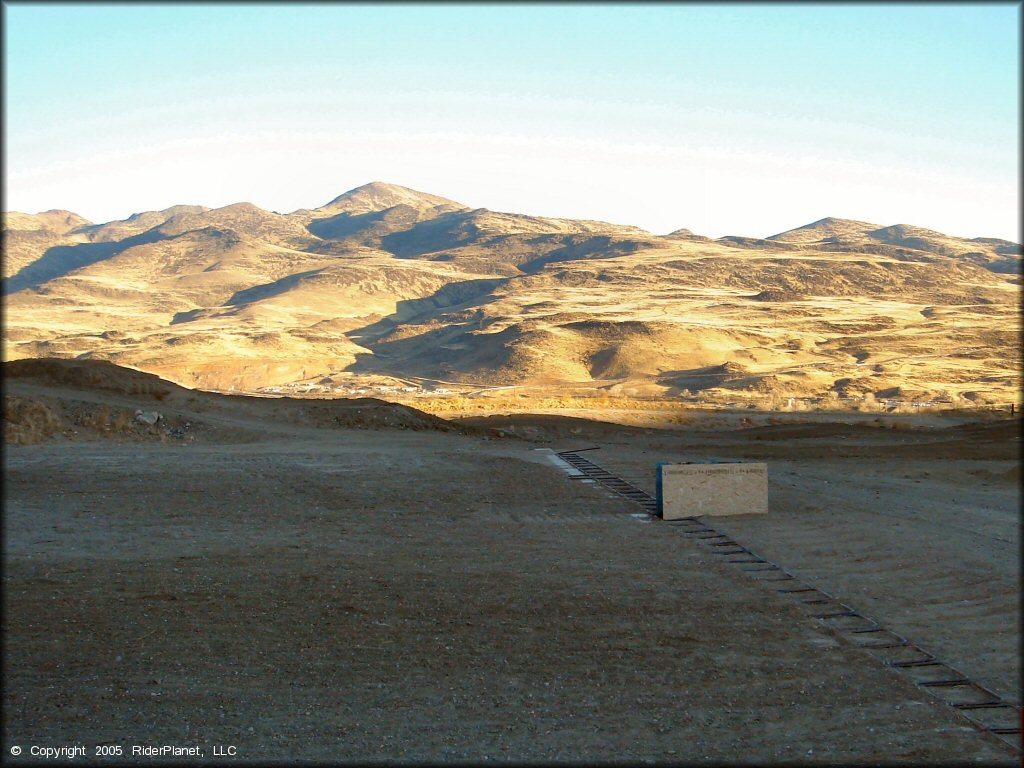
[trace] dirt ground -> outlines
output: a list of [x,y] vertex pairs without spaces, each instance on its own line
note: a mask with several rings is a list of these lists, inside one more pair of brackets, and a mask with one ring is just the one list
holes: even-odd
[[[1006,420],[908,430],[863,425],[796,423],[720,432],[710,430],[661,432],[655,437],[595,437],[600,450],[585,454],[591,460],[653,494],[657,462],[744,459],[768,462],[770,514],[715,518],[711,524],[775,563],[781,564],[830,593],[845,597],[864,613],[926,647],[937,656],[1013,702],[1020,704],[1020,440],[1019,421]],[[577,447],[584,432],[569,439],[552,434],[555,450]]]
[[154,407],[147,395],[73,390],[27,381],[6,381],[8,394],[36,400],[52,410],[62,430],[33,445],[8,445],[4,455],[4,748],[37,746],[85,745],[90,760],[97,745],[199,745],[208,761],[219,744],[245,762],[446,761],[578,761],[778,763],[1019,763],[1007,746],[975,730],[953,710],[657,520],[636,517],[637,508],[590,485],[570,481],[540,450],[601,445],[589,458],[652,491],[656,462],[744,456],[769,462],[770,515],[716,518],[714,524],[757,552],[833,592],[1019,705],[1019,423],[1006,421],[911,430],[832,423],[738,428],[726,421],[662,431],[527,416],[486,420],[518,436],[504,436],[473,425],[449,428],[395,414],[359,420],[352,406],[165,394],[158,405],[174,433],[125,428],[110,434],[67,421],[76,413]]

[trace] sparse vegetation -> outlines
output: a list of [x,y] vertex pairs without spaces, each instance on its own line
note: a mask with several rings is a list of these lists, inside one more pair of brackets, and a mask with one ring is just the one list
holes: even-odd
[[9,395],[5,395],[3,410],[3,430],[5,443],[26,445],[40,442],[56,434],[60,428],[60,420],[53,409],[38,399]]
[[[862,399],[842,400],[833,393],[819,398],[797,398],[774,393],[738,401],[732,399],[705,397],[683,401],[679,399],[654,397],[644,398],[574,395],[528,396],[524,395],[476,397],[453,395],[393,399],[403,403],[443,417],[503,413],[583,412],[597,418],[615,420],[617,414],[638,413],[657,414],[660,422],[667,424],[684,424],[694,421],[700,413],[714,411],[758,411],[768,413],[864,413],[933,415],[950,410],[950,405],[931,401],[884,404],[870,393]],[[971,404],[961,411],[982,417],[988,414],[1009,414],[1009,406]]]
[[[630,226],[489,212],[393,185],[374,183],[341,195],[320,208],[283,215],[242,203],[214,210],[181,206],[95,226],[68,212],[5,216],[5,358],[92,356],[154,373],[187,386],[235,392],[280,388],[321,397],[353,390],[382,397],[402,396],[375,386],[383,378],[432,383],[438,396],[425,398],[436,412],[524,408],[651,409],[737,406],[769,412],[824,408],[879,412],[942,401],[948,407],[1005,405],[1020,398],[1020,249],[998,240],[964,240],[917,228],[827,219],[767,239],[658,237]],[[469,392],[511,385],[530,386],[530,397],[505,399]]]

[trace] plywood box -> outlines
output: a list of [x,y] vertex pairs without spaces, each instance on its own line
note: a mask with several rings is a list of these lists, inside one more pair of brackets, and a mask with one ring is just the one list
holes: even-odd
[[697,516],[713,516],[767,513],[767,465],[763,463],[690,463],[686,464],[658,464],[658,506],[663,519],[669,520]]

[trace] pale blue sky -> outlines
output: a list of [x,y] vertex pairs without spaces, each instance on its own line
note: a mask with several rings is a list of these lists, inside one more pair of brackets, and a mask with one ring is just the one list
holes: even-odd
[[374,179],[395,182],[482,207],[543,215],[594,218],[636,224],[660,233],[684,226],[707,235],[766,235],[830,215],[890,224],[911,223],[961,235],[1019,238],[1019,4],[710,5],[152,4],[148,5],[5,3],[6,205],[13,210],[71,209],[97,222],[182,202],[217,206],[245,200],[279,212],[320,205],[341,192]]

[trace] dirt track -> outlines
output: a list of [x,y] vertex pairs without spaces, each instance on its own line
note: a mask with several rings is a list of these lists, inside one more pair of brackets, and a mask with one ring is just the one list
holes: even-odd
[[[537,451],[599,436],[607,468],[650,485],[652,464],[701,451],[708,456],[756,455],[760,445],[788,446],[741,432],[667,434],[599,427],[570,434],[539,418],[531,440],[264,421],[256,410],[219,421],[212,411],[192,417],[208,426],[192,444],[77,439],[9,448],[5,454],[5,750],[12,744],[175,744],[236,745],[243,760],[626,760],[746,762],[1018,762],[1004,746],[976,732],[944,705],[685,540],[590,486],[570,482]],[[888,458],[884,464],[841,453],[806,464],[770,457],[772,513],[766,518],[733,518],[719,525],[756,550],[849,597],[856,605],[1018,702],[1019,540],[1012,435],[994,435],[990,459]],[[891,440],[896,432],[848,430],[850,450]]]

